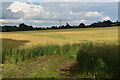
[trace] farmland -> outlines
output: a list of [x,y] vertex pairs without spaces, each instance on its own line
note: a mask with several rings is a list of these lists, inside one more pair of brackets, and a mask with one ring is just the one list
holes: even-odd
[[[120,59],[118,55],[118,27],[107,27],[103,28],[93,28],[73,29],[66,29],[48,30],[28,31],[8,32],[3,32],[2,34],[3,46],[2,50],[3,54],[3,77],[6,78],[114,78],[118,77],[119,72],[117,71],[119,68],[120,64],[116,62]],[[110,64],[114,64],[115,65],[110,65]],[[118,67],[113,67],[116,66]]]
[[34,45],[38,44],[36,45],[41,44],[39,45],[48,44],[56,44],[61,45],[67,43],[79,43],[79,42],[84,40],[93,41],[114,41],[118,40],[118,27],[111,27],[106,28],[91,28],[75,29],[66,29],[68,30],[64,29],[52,30],[47,30],[31,31],[11,32],[3,32],[2,34],[2,38],[5,38],[19,40],[26,40],[31,41],[29,42],[25,45]]

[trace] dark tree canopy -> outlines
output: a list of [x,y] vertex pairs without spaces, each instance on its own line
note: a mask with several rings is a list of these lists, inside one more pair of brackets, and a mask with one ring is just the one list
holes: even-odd
[[109,20],[101,22],[100,21],[95,23],[93,23],[90,25],[85,25],[84,23],[80,23],[77,27],[77,25],[71,25],[68,23],[66,23],[66,25],[59,26],[45,27],[47,28],[39,27],[35,27],[29,26],[23,23],[19,24],[18,28],[17,26],[10,26],[4,25],[6,26],[1,26],[2,28],[2,32],[6,32],[15,31],[22,31],[35,30],[40,30],[53,29],[62,29],[75,28],[88,28],[101,27],[107,27],[116,26],[120,26],[120,22],[118,20],[115,22],[113,22]]
[[20,28],[18,29],[24,31],[27,30],[33,30],[33,27],[32,26],[28,26],[23,23],[21,23],[18,28]]
[[67,22],[65,27],[67,28],[71,28],[73,26],[68,25],[70,24],[68,23]]
[[86,24],[82,23],[77,26],[80,28],[84,28],[86,26],[84,25]]

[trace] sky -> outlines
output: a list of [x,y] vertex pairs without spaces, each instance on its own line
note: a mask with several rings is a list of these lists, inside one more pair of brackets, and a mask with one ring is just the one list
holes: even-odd
[[114,21],[118,20],[118,2],[80,2],[76,0],[76,2],[72,2],[72,0],[71,1],[63,0],[60,2],[54,2],[54,0],[51,0],[51,2],[47,2],[47,0],[46,1],[46,2],[42,0],[43,1],[32,2],[32,0],[30,2],[30,0],[25,2],[21,0],[13,0],[15,1],[2,2],[1,6],[0,7],[0,12],[1,17],[0,18],[0,22],[2,22],[2,25],[19,25],[20,23],[24,23],[28,25],[31,25],[35,27],[45,27],[58,26],[60,25],[60,21],[61,19],[61,24],[64,25],[67,23],[68,23],[71,25],[79,25],[80,23],[84,23],[87,25],[91,24],[91,23],[105,20],[109,20]]
[[118,2],[120,0],[0,0],[3,2],[9,2],[20,1],[33,2],[39,2],[37,1],[42,2]]

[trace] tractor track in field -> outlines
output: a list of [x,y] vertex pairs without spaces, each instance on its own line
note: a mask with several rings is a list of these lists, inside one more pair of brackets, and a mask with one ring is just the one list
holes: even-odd
[[63,61],[63,62],[59,64],[58,69],[60,73],[61,78],[65,78],[70,79],[71,78],[75,78],[75,77],[71,72],[71,70],[74,70],[72,69],[71,68],[75,62],[74,60],[67,60]]
[[[46,57],[42,57],[40,59],[38,59],[24,65],[21,65],[17,68],[22,70],[22,73],[21,72],[18,72],[16,75],[17,75],[17,77],[22,78],[27,76],[31,74],[34,73],[32,72],[33,69],[37,69],[37,70],[44,70],[44,68],[40,68],[38,66],[42,65],[42,63],[52,60],[60,57],[60,55],[54,55],[54,56],[46,56]],[[28,69],[31,69],[28,71]],[[27,71],[26,70],[27,70]]]
[[[29,62],[25,64],[24,63],[19,65],[15,65],[16,67],[15,68],[19,71],[16,72],[14,76],[18,78],[25,78],[30,75],[34,73],[36,71],[43,71],[46,69],[43,67],[39,67],[41,66],[45,66],[44,63],[47,63],[45,62],[50,61],[54,59],[59,58],[62,56],[60,55],[56,55],[52,56],[46,56],[42,57],[39,59],[34,60]],[[60,76],[60,78],[66,78],[70,79],[71,78],[75,78],[73,74],[72,75],[71,70],[74,70],[70,68],[72,67],[70,66],[74,65],[75,61],[73,60],[65,60],[62,62],[60,62],[56,64],[56,72],[57,70]]]
[[[51,56],[47,57],[49,56],[45,57],[41,57],[40,59],[32,61],[32,63],[39,65],[47,61],[60,57],[60,55],[54,55],[56,56]],[[28,65],[22,65],[22,67],[27,68],[33,68],[37,66],[30,64]]]
[[[60,75],[60,78],[66,78],[70,79],[71,78],[75,78],[73,74],[70,72],[73,70],[74,72],[74,69],[70,69],[72,68],[70,67],[73,66],[75,62],[74,60],[64,60],[63,62],[59,63],[57,63],[59,64],[55,66],[58,68],[56,68]],[[31,64],[22,66],[24,68],[29,68],[34,69],[32,68],[36,69],[36,65],[32,65],[32,64],[33,63],[38,65],[42,65],[42,63],[55,59],[60,57],[60,55],[54,55],[56,56],[42,57],[42,58],[35,61],[32,61],[32,63]],[[38,68],[38,70],[45,70],[42,68]],[[32,72],[33,71],[29,72],[30,73],[26,75],[28,75],[32,73]],[[23,74],[22,73],[22,75],[23,75]]]

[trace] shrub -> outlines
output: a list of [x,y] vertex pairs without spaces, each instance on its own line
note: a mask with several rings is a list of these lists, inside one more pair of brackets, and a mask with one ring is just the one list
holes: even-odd
[[77,53],[77,64],[80,70],[80,73],[85,74],[83,73],[87,74],[90,73],[92,77],[106,77],[104,78],[109,77],[114,77],[116,78],[117,76],[117,79],[120,75],[120,62],[119,64],[120,58],[120,54],[117,52],[119,52],[118,49],[119,45],[115,44],[111,44],[103,43],[102,44],[98,43],[93,43],[89,42],[87,43],[83,43],[80,48],[78,52]]

